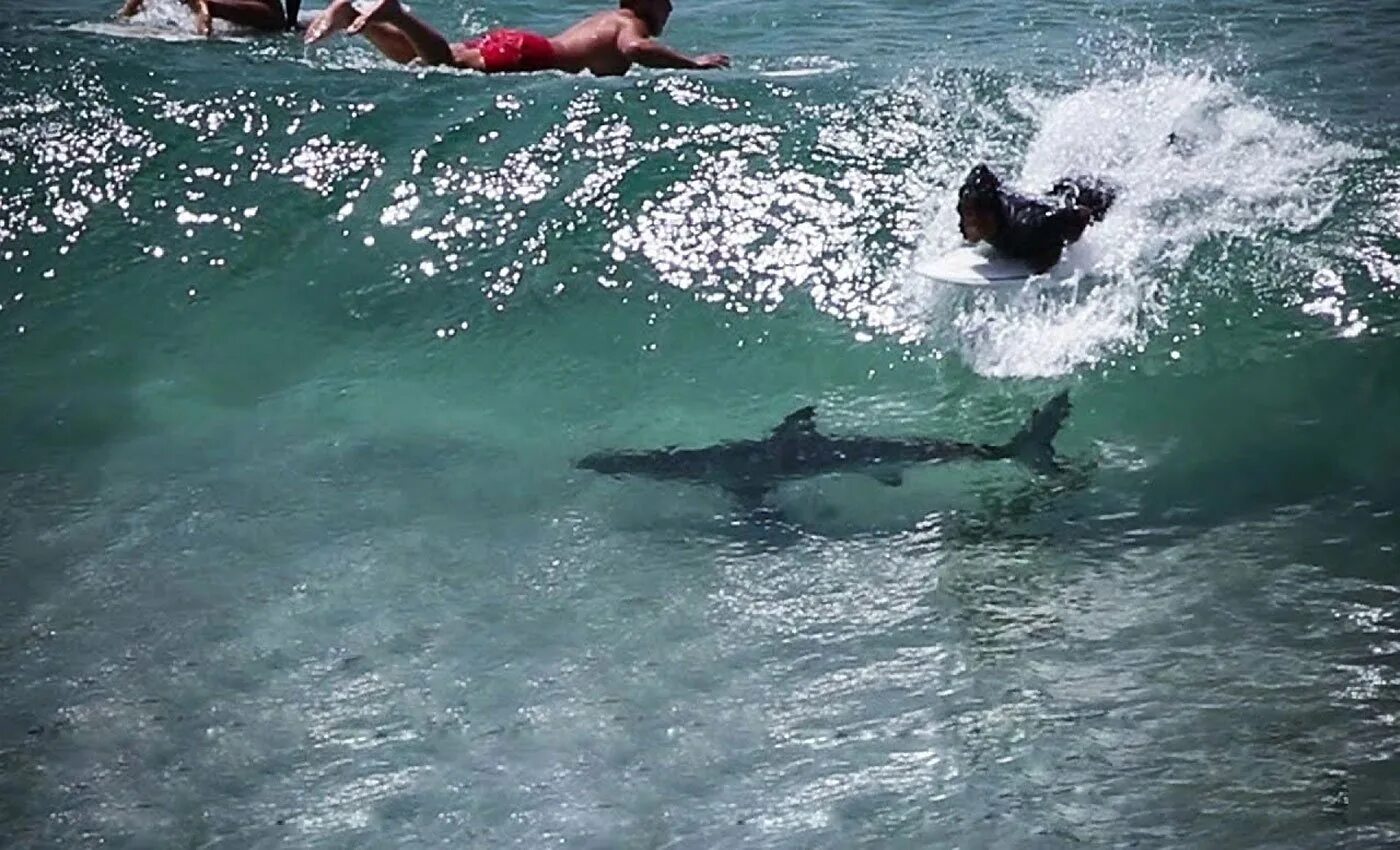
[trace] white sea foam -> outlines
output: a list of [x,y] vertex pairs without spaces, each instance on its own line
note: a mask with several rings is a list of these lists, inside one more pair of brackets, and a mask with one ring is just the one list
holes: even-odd
[[[1036,128],[1019,162],[993,160],[991,164],[1025,190],[1043,190],[1060,177],[1074,173],[1105,176],[1122,188],[1116,207],[1065,258],[1079,268],[1092,269],[1082,286],[1054,292],[972,300],[910,274],[905,283],[929,316],[935,338],[960,353],[978,373],[996,376],[1042,376],[1062,374],[1095,362],[1124,347],[1143,343],[1159,321],[1173,279],[1203,242],[1223,237],[1270,239],[1274,234],[1303,232],[1325,221],[1338,198],[1338,170],[1360,152],[1329,140],[1315,127],[1277,114],[1227,81],[1208,71],[1183,72],[1151,67],[1124,77],[1099,80],[1068,94],[1019,89],[1009,95],[1012,119],[1029,119]],[[942,253],[958,243],[953,191],[935,199],[914,261]],[[994,155],[1006,147],[988,144]]]

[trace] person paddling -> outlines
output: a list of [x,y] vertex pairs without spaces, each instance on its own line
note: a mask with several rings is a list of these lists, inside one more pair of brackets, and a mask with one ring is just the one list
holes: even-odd
[[1009,190],[995,173],[983,163],[970,171],[959,191],[958,209],[960,234],[970,243],[988,241],[999,254],[1027,262],[1037,274],[1046,272],[1060,260],[1064,247],[1077,241],[1089,225],[1102,220],[1116,198],[1116,189],[1103,180],[1083,176],[1060,179],[1043,197],[1033,197]]
[[690,57],[657,41],[673,9],[670,0],[621,0],[619,8],[595,13],[552,37],[521,29],[498,29],[460,43],[449,43],[439,32],[404,8],[398,0],[377,0],[361,12],[348,0],[336,0],[310,24],[305,36],[306,43],[320,42],[338,31],[364,35],[382,53],[395,62],[450,66],[490,73],[516,73],[553,70],[575,73],[588,71],[597,76],[623,75],[635,64],[656,68],[715,69],[729,67],[729,56],[716,53]]

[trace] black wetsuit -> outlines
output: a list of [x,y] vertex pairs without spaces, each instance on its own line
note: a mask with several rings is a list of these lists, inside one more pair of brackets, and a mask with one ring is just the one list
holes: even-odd
[[976,194],[986,201],[997,220],[996,234],[987,240],[1001,254],[1026,261],[1038,272],[1043,272],[1059,261],[1065,245],[1076,242],[1090,223],[1102,220],[1115,198],[1115,189],[1103,181],[1088,177],[1065,178],[1057,182],[1045,196],[1030,196],[1007,190],[986,166],[977,166],[969,176],[964,186],[964,194]]

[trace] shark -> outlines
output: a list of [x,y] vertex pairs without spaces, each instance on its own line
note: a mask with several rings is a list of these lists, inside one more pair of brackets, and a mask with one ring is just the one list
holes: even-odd
[[959,461],[1019,461],[1038,474],[1052,474],[1060,469],[1052,443],[1072,409],[1067,391],[1063,391],[1032,411],[1025,425],[1004,444],[978,443],[941,438],[919,437],[894,438],[853,435],[828,435],[818,429],[816,406],[807,406],[794,411],[762,438],[724,442],[705,447],[593,452],[576,463],[578,468],[612,476],[643,476],[654,479],[718,485],[745,507],[758,508],[774,488],[786,482],[835,473],[862,473],[890,486],[902,485],[904,471],[911,466]]

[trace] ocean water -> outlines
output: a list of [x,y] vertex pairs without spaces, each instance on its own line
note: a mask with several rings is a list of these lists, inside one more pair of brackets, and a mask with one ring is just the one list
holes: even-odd
[[[0,35],[0,839],[3,847],[1384,848],[1400,843],[1400,89],[1400,7],[1392,2],[756,2],[680,0],[667,37],[679,47],[732,53],[727,73],[498,77],[396,68],[351,39],[308,50],[292,38],[185,39],[188,15],[168,0],[121,26],[96,2],[37,0],[5,7]],[[1041,400],[1067,388],[1076,407],[1058,443],[1071,471],[1042,480],[1011,464],[917,468],[897,489],[854,475],[784,485],[761,517],[743,513],[715,488],[600,476],[573,467],[588,452],[751,438],[809,403],[828,432],[1003,440]],[[937,288],[915,267],[957,243],[951,200],[963,172],[982,159],[1031,189],[1072,171],[1104,174],[1123,187],[1122,203],[1071,254],[1088,273],[1053,291],[978,298]],[[592,8],[584,2],[422,3],[415,9],[453,35],[505,23],[549,30]]]

